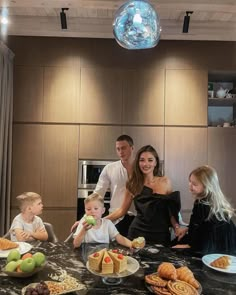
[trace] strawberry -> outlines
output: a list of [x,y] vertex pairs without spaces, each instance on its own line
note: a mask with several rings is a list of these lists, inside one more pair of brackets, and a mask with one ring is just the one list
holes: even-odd
[[118,254],[117,257],[118,259],[122,260],[124,258],[123,254]]
[[111,262],[111,258],[109,257],[105,257],[104,261],[106,262],[104,263],[110,263]]
[[112,252],[114,253],[118,253],[118,250],[117,249],[113,249]]
[[99,255],[98,251],[97,253],[96,251],[93,255],[93,257],[98,257]]

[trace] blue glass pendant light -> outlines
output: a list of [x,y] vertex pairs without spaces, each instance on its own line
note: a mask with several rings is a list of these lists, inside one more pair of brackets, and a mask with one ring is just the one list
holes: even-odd
[[131,0],[121,6],[116,13],[115,18],[113,25],[113,33],[118,44],[123,47],[127,49],[143,49],[155,47],[158,43],[160,38],[160,25],[159,18],[154,8],[148,1],[144,0]]

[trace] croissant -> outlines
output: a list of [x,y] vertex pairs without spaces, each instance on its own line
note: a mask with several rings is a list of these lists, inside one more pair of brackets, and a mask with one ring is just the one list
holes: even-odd
[[16,248],[19,246],[18,244],[9,240],[4,238],[0,238],[0,249],[2,250],[6,250]]
[[211,266],[218,268],[226,269],[231,263],[230,257],[226,256],[221,256],[210,263]]
[[176,270],[173,264],[172,263],[164,262],[160,264],[157,271],[158,271],[159,276],[162,278],[170,279],[171,280],[175,280],[177,279],[177,275]]
[[193,286],[193,287],[197,289],[199,288],[199,284],[198,282],[195,278],[191,270],[186,266],[183,266],[181,267],[176,270],[177,274],[177,278],[182,281],[184,281],[188,283]]

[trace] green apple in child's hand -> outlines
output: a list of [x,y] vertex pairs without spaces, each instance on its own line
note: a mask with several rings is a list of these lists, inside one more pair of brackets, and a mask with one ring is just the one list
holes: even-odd
[[94,225],[92,226],[96,225],[96,221],[94,217],[90,215],[86,215],[85,217],[85,221],[90,225]]
[[16,261],[20,259],[21,257],[21,255],[19,251],[20,250],[14,249],[10,251],[7,257],[7,262],[14,261]]

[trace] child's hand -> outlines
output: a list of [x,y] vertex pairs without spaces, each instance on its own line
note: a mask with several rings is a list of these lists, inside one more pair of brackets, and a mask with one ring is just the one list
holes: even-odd
[[185,249],[190,248],[190,245],[186,244],[178,244],[174,246],[172,246],[172,248],[179,249]]
[[82,224],[85,231],[87,231],[93,227],[93,225],[89,224],[88,224],[85,220]]
[[25,240],[30,240],[31,238],[31,234],[27,232],[22,231],[21,233],[20,231],[20,236]]
[[178,236],[178,241],[182,239],[186,234],[188,232],[188,228],[186,227],[181,227],[183,228],[179,228],[175,229],[175,234],[177,238]]

